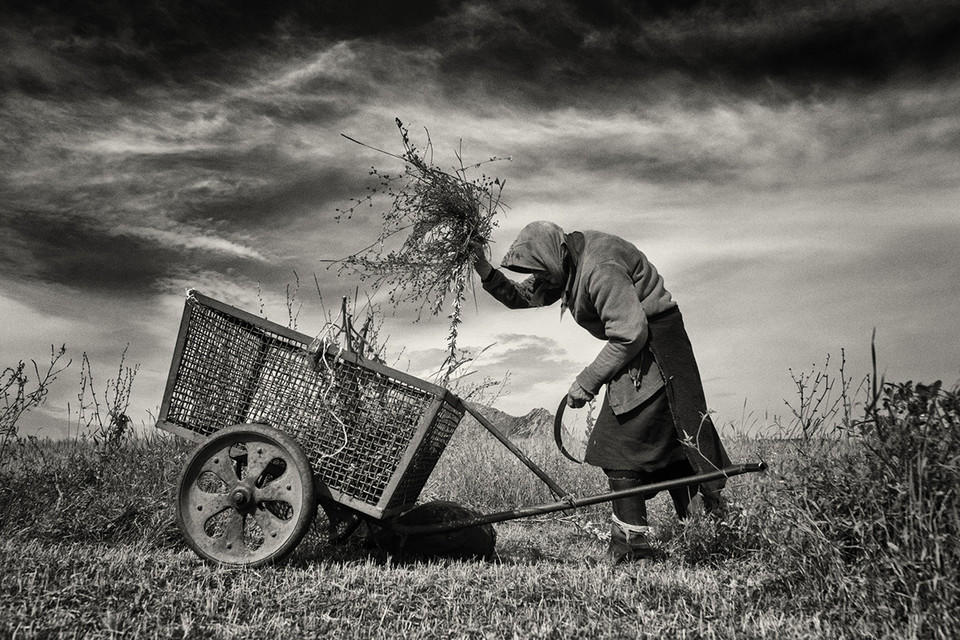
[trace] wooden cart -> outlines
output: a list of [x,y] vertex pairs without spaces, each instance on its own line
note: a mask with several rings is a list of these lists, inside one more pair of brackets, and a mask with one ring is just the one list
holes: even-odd
[[[578,498],[563,490],[490,423],[446,389],[359,356],[334,344],[317,343],[310,337],[193,291],[187,297],[157,427],[199,443],[182,467],[175,504],[179,525],[189,546],[203,558],[224,565],[257,566],[280,560],[297,546],[311,526],[319,503],[330,512],[378,524],[399,536],[435,540],[444,533],[486,526],[492,523],[613,500],[623,496],[693,484],[763,469],[763,464],[739,465],[715,472],[624,491]],[[420,493],[466,410],[546,483],[558,502],[484,515],[460,509],[438,522],[406,517],[415,512]]]

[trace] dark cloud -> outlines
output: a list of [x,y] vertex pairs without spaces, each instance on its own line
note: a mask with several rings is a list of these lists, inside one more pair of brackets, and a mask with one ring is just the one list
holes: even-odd
[[[950,73],[960,54],[960,3],[907,3],[890,1],[867,6],[811,2],[755,2],[750,4],[739,2],[687,2],[672,10],[633,3],[591,2],[501,2],[464,5],[461,11],[438,21],[444,26],[430,42],[445,52],[443,66],[459,91],[481,82],[486,91],[514,98],[525,94],[542,101],[575,101],[579,104],[602,103],[611,84],[618,90],[623,82],[677,73],[712,84],[738,83],[766,91],[770,79],[793,85],[804,91],[850,82],[868,82],[888,78],[905,70]],[[649,98],[638,93],[637,100]]]
[[27,20],[20,19],[14,14],[7,13],[4,17],[8,22],[0,30],[0,91],[7,93],[21,93],[43,99],[75,98],[93,95],[126,95],[146,81],[155,82],[162,80],[162,74],[148,52],[132,49],[117,41],[99,38],[93,41],[75,37],[67,30],[58,27],[58,18],[45,15]]
[[[195,2],[105,3],[97,1],[13,0],[5,51],[32,52],[28,57],[8,56],[0,80],[6,87],[37,94],[100,82],[103,92],[135,87],[138,81],[194,80],[242,73],[257,56],[279,53],[301,55],[303,42],[354,40],[384,43],[399,50],[434,51],[440,56],[440,69],[452,95],[487,93],[513,101],[597,104],[623,83],[677,73],[710,84],[736,83],[765,91],[771,79],[807,92],[854,82],[869,83],[905,73],[952,74],[960,55],[960,2],[926,0],[822,3],[817,0],[717,0],[633,3],[622,0],[490,0],[483,2],[430,1],[406,4],[384,0],[254,2],[250,0],[199,0]],[[329,115],[330,104],[315,103],[321,117]]]
[[278,170],[275,180],[252,192],[237,194],[229,198],[206,204],[201,201],[192,209],[192,216],[228,221],[231,227],[246,229],[279,228],[300,225],[304,220],[321,215],[331,219],[336,208],[348,206],[351,199],[363,192],[362,172],[350,169],[326,166],[316,167],[298,165],[290,168],[286,175]]
[[202,222],[206,226],[226,231],[276,229],[294,225],[305,216],[320,211],[332,213],[336,208],[348,205],[351,198],[364,191],[366,174],[361,170],[289,158],[279,143],[236,149],[223,145],[201,150],[137,155],[123,159],[125,176],[138,176],[143,183],[165,192],[163,208],[171,219],[186,223]]
[[118,95],[133,95],[144,83],[161,84],[205,81],[212,78],[239,77],[261,58],[283,50],[292,55],[303,53],[303,39],[313,46],[318,38],[334,41],[353,38],[382,38],[418,27],[446,11],[447,2],[429,0],[415,3],[400,3],[387,0],[278,0],[272,3],[255,0],[213,0],[138,2],[87,0],[10,0],[5,7],[6,29],[0,30],[0,52],[7,54],[0,68],[0,87],[38,96],[80,95],[91,90]]
[[[105,295],[142,299],[165,291],[168,282],[190,281],[191,274],[220,274],[220,277],[251,281],[261,280],[272,285],[289,281],[291,269],[282,263],[272,263],[259,258],[254,250],[231,242],[208,231],[194,237],[195,230],[138,228],[127,225],[114,226],[77,215],[61,212],[49,213],[23,211],[4,218],[2,229],[5,241],[0,247],[0,264],[4,265],[4,284],[18,281],[48,283],[96,296]],[[14,292],[24,290],[18,286],[9,288]]]
[[708,73],[728,73],[744,79],[780,78],[816,82],[842,80],[846,78],[869,80],[886,78],[906,68],[934,71],[955,62],[960,51],[954,36],[960,23],[960,6],[955,3],[931,3],[879,2],[862,7],[849,3],[829,3],[795,2],[768,6],[742,15],[722,11],[700,10],[664,24],[654,35],[658,50],[666,51],[680,67],[690,71],[702,70]]
[[8,266],[18,271],[17,278],[43,281],[99,293],[114,291],[119,295],[128,295],[149,290],[157,279],[167,274],[173,253],[139,238],[113,235],[106,230],[79,217],[67,215],[46,215],[35,212],[19,212],[4,222],[6,241],[0,251],[8,254]]

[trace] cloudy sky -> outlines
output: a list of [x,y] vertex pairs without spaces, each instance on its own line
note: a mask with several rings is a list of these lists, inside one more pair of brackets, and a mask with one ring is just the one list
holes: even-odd
[[[286,290],[300,277],[298,329],[312,335],[323,328],[316,276],[328,311],[360,284],[328,270],[323,260],[342,257],[375,239],[379,220],[374,210],[337,224],[334,210],[367,193],[370,167],[396,171],[390,158],[345,140],[343,133],[393,153],[401,150],[395,117],[407,123],[415,137],[429,129],[437,164],[453,166],[459,148],[467,162],[510,156],[483,169],[507,181],[492,255],[497,262],[519,228],[533,220],[550,218],[568,230],[591,228],[620,234],[638,245],[659,268],[684,314],[700,363],[709,403],[721,424],[739,422],[744,411],[764,425],[796,398],[794,375],[846,354],[847,373],[858,379],[870,371],[870,335],[875,327],[881,369],[891,379],[960,381],[960,38],[960,2],[953,0],[661,0],[637,4],[623,0],[347,1],[105,3],[34,1],[11,2],[0,35],[0,364],[47,359],[51,344],[65,344],[74,362],[28,425],[46,436],[63,432],[79,388],[81,354],[88,353],[99,389],[115,372],[127,344],[127,363],[140,363],[130,415],[140,424],[159,405],[187,287],[241,307],[287,323]],[[460,345],[485,351],[475,365],[478,375],[511,376],[498,407],[515,415],[556,404],[576,374],[603,346],[554,309],[508,312],[480,292],[468,305]],[[443,359],[445,319],[413,320],[415,309],[401,308],[382,327],[399,366],[423,377]]]

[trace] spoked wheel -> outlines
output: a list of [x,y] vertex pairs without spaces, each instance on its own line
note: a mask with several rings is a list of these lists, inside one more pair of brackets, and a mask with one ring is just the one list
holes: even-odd
[[224,565],[254,567],[279,561],[294,549],[308,531],[315,515],[316,505],[313,476],[310,464],[299,444],[289,436],[271,427],[255,424],[242,424],[222,429],[198,447],[184,465],[178,486],[177,505],[178,524],[189,546],[203,558]]

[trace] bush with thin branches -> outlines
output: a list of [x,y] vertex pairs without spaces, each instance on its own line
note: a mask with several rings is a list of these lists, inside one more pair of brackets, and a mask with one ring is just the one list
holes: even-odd
[[60,374],[72,363],[68,360],[65,364],[60,364],[67,350],[64,344],[58,350],[51,346],[50,364],[42,374],[37,361],[32,361],[36,383],[34,388],[30,389],[30,378],[24,361],[20,360],[16,366],[5,368],[0,377],[0,441],[0,454],[5,451],[9,442],[18,436],[18,423],[22,416],[45,401],[49,388]]
[[792,419],[769,437],[756,439],[757,454],[768,461],[770,469],[758,482],[740,485],[733,492],[734,507],[720,523],[695,521],[682,528],[671,544],[679,556],[692,563],[718,564],[733,558],[757,566],[757,579],[769,585],[764,597],[776,599],[785,594],[796,611],[817,611],[834,620],[849,620],[869,612],[869,625],[861,630],[868,637],[894,637],[909,629],[908,637],[950,638],[960,626],[955,604],[960,596],[960,546],[960,390],[960,386],[945,388],[939,380],[931,384],[886,382],[877,379],[876,370],[859,386],[845,374],[842,360],[838,374],[825,369],[792,374],[799,398],[788,404]]

